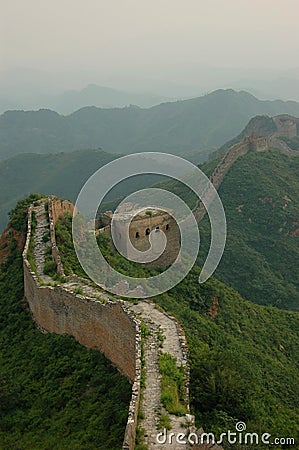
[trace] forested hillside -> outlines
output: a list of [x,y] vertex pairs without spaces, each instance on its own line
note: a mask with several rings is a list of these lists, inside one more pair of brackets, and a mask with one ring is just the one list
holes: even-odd
[[[239,291],[246,298],[260,304],[273,305],[283,308],[299,310],[299,284],[298,273],[299,251],[299,225],[298,221],[299,211],[299,181],[298,177],[299,165],[299,156],[285,155],[275,150],[264,153],[250,153],[239,158],[232,167],[225,178],[220,188],[219,193],[225,209],[228,229],[227,242],[223,257],[216,272],[216,276]],[[200,225],[202,236],[203,245],[206,251],[209,240],[209,225],[206,217]],[[202,169],[210,172],[212,162]],[[198,262],[203,262],[204,251]]]
[[103,148],[106,152],[129,153],[141,151],[157,151],[183,154],[197,150],[201,151],[217,147],[240,133],[250,118],[258,114],[265,114],[274,115],[286,113],[299,117],[299,104],[295,102],[271,101],[262,101],[245,92],[236,92],[232,90],[218,90],[205,96],[188,100],[166,103],[147,109],[132,106],[124,108],[102,109],[94,107],[83,108],[67,116],[62,116],[50,110],[30,111],[9,111],[0,116],[0,159],[7,158],[19,153],[55,153],[64,151],[68,152],[86,148]]

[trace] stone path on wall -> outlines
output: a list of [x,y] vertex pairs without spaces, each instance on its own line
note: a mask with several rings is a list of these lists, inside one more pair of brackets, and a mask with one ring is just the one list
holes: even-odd
[[[161,402],[161,376],[159,371],[158,362],[160,352],[168,353],[175,357],[178,365],[182,365],[188,370],[187,347],[183,331],[173,317],[169,315],[149,300],[139,300],[137,304],[128,301],[120,300],[124,307],[132,312],[147,325],[150,332],[146,339],[144,351],[146,377],[145,386],[143,390],[141,408],[144,418],[139,425],[145,429],[144,440],[150,450],[179,450],[191,448],[188,444],[179,444],[175,442],[162,444],[157,443],[157,434],[162,431],[158,429],[161,412],[170,416],[171,429],[168,433],[173,432],[176,436],[180,433],[188,435],[190,423],[186,421],[192,419],[191,415],[179,417],[167,413]],[[33,207],[37,222],[34,235],[34,255],[36,270],[42,281],[48,284],[53,283],[53,279],[44,274],[45,253],[51,242],[43,242],[43,237],[49,230],[49,224],[43,201],[37,206]],[[87,280],[73,275],[66,278],[66,282],[61,285],[65,290],[73,293],[95,298],[101,301],[118,299]],[[210,447],[200,445],[196,448],[203,450]],[[162,334],[164,338],[162,346],[158,335]],[[188,396],[188,388],[185,392]]]
[[[218,164],[211,175],[210,180],[216,190],[218,190],[230,168],[238,158],[240,156],[247,153],[249,149],[249,143],[246,145],[245,143],[241,143],[233,146],[229,149],[222,159]],[[206,209],[200,199],[193,211],[198,223],[202,220],[206,213]],[[205,196],[208,203],[213,199],[213,192],[208,190],[203,196]]]
[[[156,308],[154,303],[147,301],[139,300],[138,304],[127,306],[138,315],[141,320],[145,322],[151,333],[147,338],[144,355],[145,359],[146,379],[141,406],[142,411],[145,418],[141,422],[140,426],[146,430],[144,438],[145,442],[148,446],[149,450],[156,449],[167,450],[171,449],[176,450],[189,448],[189,446],[180,444],[158,444],[156,438],[160,430],[158,429],[159,419],[159,411],[169,415],[171,423],[171,432],[177,434],[181,433],[188,434],[188,428],[185,417],[178,417],[174,415],[168,414],[161,404],[161,377],[158,365],[158,360],[160,351],[170,354],[177,359],[178,365],[186,366],[187,362],[186,358],[181,349],[180,337],[175,322],[165,313]],[[163,346],[164,347],[160,348],[160,342],[158,338],[158,333],[162,333],[164,337]]]
[[[54,281],[50,276],[44,274],[45,253],[47,248],[51,246],[50,239],[46,242],[43,241],[43,237],[45,233],[49,233],[49,223],[47,214],[45,210],[44,203],[42,203],[37,206],[34,206],[33,211],[35,215],[37,223],[34,235],[34,247],[33,252],[37,274],[38,274],[42,281],[48,284]],[[106,294],[106,292],[94,285],[86,279],[81,278],[75,275],[67,277],[67,282],[63,283],[63,288],[68,291],[75,293],[80,291],[83,295],[105,301],[112,297]]]
[[148,322],[153,322],[159,329],[162,333],[164,337],[162,352],[169,353],[178,360],[180,365],[186,365],[187,361],[183,355],[178,332],[175,322],[163,311],[159,310],[157,306],[153,303],[148,301],[143,300],[139,300],[137,304],[130,307],[133,311],[142,317],[142,319]]
[[74,276],[67,277],[67,281],[63,285],[64,289],[70,292],[76,293],[80,293],[85,296],[93,298],[97,298],[100,301],[105,301],[110,299],[111,301],[111,297],[104,291],[88,283],[88,280],[79,277],[72,275]]
[[47,216],[45,209],[44,203],[34,207],[33,210],[34,211],[37,223],[34,235],[34,247],[33,252],[35,263],[37,273],[44,283],[48,283],[53,282],[52,278],[44,274],[45,253],[48,246],[52,246],[49,239],[47,243],[43,241],[43,237],[45,233],[49,233],[49,224]]

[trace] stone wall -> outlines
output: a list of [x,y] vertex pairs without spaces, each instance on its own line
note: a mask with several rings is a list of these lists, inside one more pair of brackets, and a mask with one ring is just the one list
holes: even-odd
[[65,214],[68,214],[73,215],[74,208],[75,208],[73,204],[68,200],[62,200],[54,196],[50,196],[49,198],[49,202],[51,202],[52,208],[52,214],[54,226],[59,218]]
[[35,321],[42,329],[59,334],[68,334],[74,336],[76,340],[86,347],[98,349],[124,374],[133,382],[136,374],[136,327],[133,321],[123,309],[119,302],[109,302],[104,304],[97,300],[68,292],[60,286],[39,286],[26,264],[24,264],[25,290],[25,296],[28,302]]
[[[222,159],[218,164],[211,175],[210,180],[216,190],[218,190],[226,175],[236,160],[241,156],[246,154],[247,152],[252,151],[261,152],[269,150],[269,137],[246,137],[244,140],[230,147]],[[193,211],[197,221],[201,221],[205,214],[206,210],[202,202],[199,201]],[[205,198],[208,204],[213,200],[213,192],[207,188],[207,192],[204,192],[202,196]]]
[[[131,222],[129,230],[129,239],[135,248],[140,251],[145,251],[150,248],[149,235],[150,232],[164,232],[167,239],[166,247],[162,255],[151,263],[146,263],[147,266],[162,267],[169,266],[175,261],[180,249],[180,234],[178,226],[172,216],[166,212],[161,214],[153,214],[152,216],[138,217]],[[121,227],[121,224],[118,223],[118,230],[120,239],[118,245],[122,242],[126,245],[127,242],[125,230],[125,226]],[[124,250],[127,257],[130,258],[130,253],[127,248]]]
[[[150,263],[145,263],[144,266],[157,267],[165,267],[171,265],[176,259],[180,250],[180,230],[174,218],[166,212],[161,212],[159,213],[153,212],[152,215],[142,214],[143,215],[137,214],[130,223],[129,230],[129,237],[132,244],[138,251],[145,251],[150,248],[149,235],[150,231],[162,231],[166,234],[167,242],[166,247],[162,255]],[[128,240],[126,230],[126,220],[117,219],[115,223],[117,246],[128,259],[130,259],[130,251],[127,244]],[[100,220],[103,226],[103,227],[96,231],[96,235],[107,231],[111,236],[111,225],[110,225],[113,213],[109,211],[107,213],[103,213]]]
[[285,115],[280,115],[273,118],[277,128],[277,131],[276,136],[284,136],[288,138],[292,138],[296,136],[297,136],[297,125],[299,124],[299,120],[298,119],[288,115],[284,114]]
[[[141,356],[140,343],[141,338],[140,329],[140,323],[122,300],[101,302],[97,299],[75,294],[69,291],[61,285],[52,286],[40,284],[37,276],[32,270],[27,258],[27,254],[29,246],[31,233],[31,224],[32,206],[28,213],[28,223],[27,236],[23,254],[24,280],[24,293],[27,300],[34,320],[39,328],[44,331],[71,335],[79,342],[86,347],[100,350],[132,383],[132,393],[123,445],[123,450],[134,450],[140,394],[140,373],[141,369],[140,360]],[[54,200],[56,205],[62,205],[59,209],[62,215],[70,210],[63,207],[63,202],[58,202]],[[54,209],[55,221],[58,217],[57,209]]]

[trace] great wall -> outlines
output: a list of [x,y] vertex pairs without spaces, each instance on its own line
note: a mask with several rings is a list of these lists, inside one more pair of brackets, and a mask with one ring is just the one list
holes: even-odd
[[[161,404],[160,376],[158,366],[159,351],[165,352],[176,358],[178,365],[184,366],[187,379],[189,371],[186,339],[182,327],[176,319],[158,308],[151,301],[139,301],[137,305],[109,295],[86,279],[80,278],[74,275],[67,277],[64,283],[57,283],[43,272],[47,245],[51,245],[52,254],[60,274],[64,275],[63,268],[55,237],[55,223],[62,214],[73,212],[73,206],[70,202],[61,200],[55,197],[40,200],[29,208],[27,236],[23,254],[25,296],[28,302],[34,320],[41,331],[73,335],[82,345],[100,350],[132,383],[132,394],[122,449],[134,449],[141,388],[141,321],[145,323],[150,331],[146,345],[145,355],[146,379],[143,393],[142,408],[144,419],[140,425],[146,429],[145,440],[149,448],[160,448],[155,444],[160,411],[166,413]],[[194,420],[189,413],[185,418],[185,424],[182,428],[183,417],[170,416],[172,431],[187,433]],[[32,252],[35,264],[34,269],[28,260],[28,253],[34,239]],[[188,384],[187,382],[185,397],[186,407],[189,412]],[[49,232],[49,242],[43,242],[43,236]],[[162,448],[183,448],[165,444]],[[36,221],[33,233],[32,220],[33,213]],[[163,348],[158,336],[163,335]]]
[[[122,450],[134,450],[137,425],[145,428],[144,443],[151,449],[174,449],[191,448],[186,444],[157,444],[156,438],[158,431],[159,415],[161,411],[169,416],[172,432],[187,434],[191,432],[203,433],[194,427],[194,417],[190,414],[188,385],[189,375],[188,352],[186,339],[182,326],[175,318],[159,308],[150,300],[140,300],[136,303],[127,301],[109,294],[88,280],[73,275],[65,277],[55,235],[55,225],[58,219],[66,213],[72,214],[74,207],[71,202],[51,196],[31,205],[28,212],[28,222],[26,242],[23,253],[24,281],[25,296],[28,302],[33,319],[41,331],[72,335],[79,342],[86,347],[98,349],[129,379],[132,385],[132,392],[127,422],[122,445]],[[165,352],[176,358],[177,364],[184,367],[186,376],[185,402],[187,413],[183,418],[168,414],[161,404],[161,377],[158,366],[159,352]],[[269,136],[246,136],[241,142],[231,146],[212,174],[211,180],[215,188],[219,188],[226,174],[237,159],[250,151],[266,151],[277,144],[278,134]],[[65,278],[63,283],[57,282],[44,273],[46,250],[49,246],[59,274]],[[141,322],[145,323],[150,333],[144,344],[144,353],[146,377],[141,399]],[[199,201],[193,212],[198,222],[204,217],[205,209]],[[192,448],[205,449],[209,448],[218,449],[222,447],[203,444]],[[280,150],[285,152],[290,150],[282,142]],[[144,418],[138,422],[138,413],[140,407]],[[160,338],[162,334],[164,338],[162,348]],[[48,232],[49,240],[43,239]],[[33,214],[36,222],[33,228]]]

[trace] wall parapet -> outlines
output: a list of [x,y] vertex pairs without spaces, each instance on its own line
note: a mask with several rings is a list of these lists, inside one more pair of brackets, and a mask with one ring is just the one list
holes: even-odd
[[[33,204],[28,208],[27,234],[23,254],[24,282],[24,293],[29,305],[32,316],[38,327],[46,332],[72,335],[78,342],[87,347],[100,350],[122,374],[128,378],[132,385],[132,391],[123,443],[123,450],[134,450],[135,442],[140,395],[141,361],[141,339],[140,322],[128,308],[124,300],[108,300],[104,303],[94,298],[83,295],[76,294],[64,288],[63,284],[49,285],[43,284],[31,266],[27,258],[31,237]],[[58,216],[54,217],[50,214],[53,210],[49,206],[50,226],[52,249],[56,247],[55,230],[55,222]],[[63,274],[63,267],[60,259],[56,259],[57,267],[60,261]],[[58,250],[53,256],[60,257]]]

